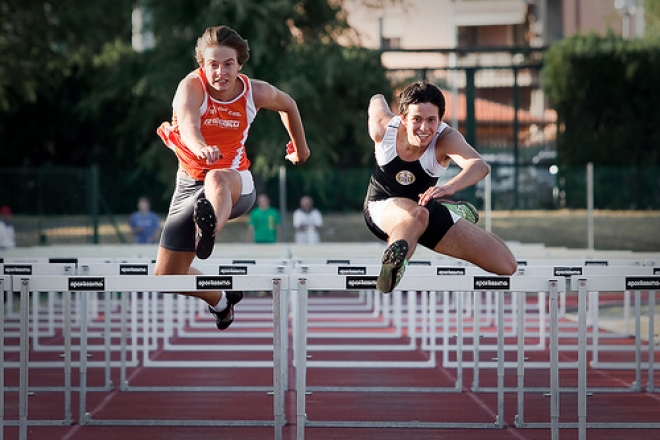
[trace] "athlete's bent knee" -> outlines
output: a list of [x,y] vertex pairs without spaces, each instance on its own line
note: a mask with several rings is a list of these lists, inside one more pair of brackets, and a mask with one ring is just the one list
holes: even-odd
[[504,258],[499,262],[499,266],[498,275],[504,276],[508,276],[512,275],[516,272],[518,264],[516,260],[512,255],[508,258]]
[[420,224],[425,230],[428,225],[429,221],[429,211],[421,206],[417,206],[411,214],[416,223]]
[[210,181],[215,183],[218,185],[225,185],[229,182],[228,170],[212,169],[214,170],[209,170],[206,176],[206,181]]

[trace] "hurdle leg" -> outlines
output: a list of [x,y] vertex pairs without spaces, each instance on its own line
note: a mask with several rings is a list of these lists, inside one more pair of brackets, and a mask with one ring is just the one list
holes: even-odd
[[72,350],[71,345],[71,292],[62,292],[63,297],[64,317],[64,325],[63,329],[64,333],[64,396],[65,400],[64,404],[65,414],[65,424],[73,424],[73,419],[71,397],[71,386],[72,365],[71,354]]
[[297,331],[295,359],[296,371],[296,380],[297,410],[296,419],[297,427],[296,432],[297,436],[297,440],[304,440],[306,417],[306,365],[307,321],[307,291],[305,279],[299,279],[298,283],[297,298],[298,307],[297,308]]
[[[586,434],[587,398],[587,341],[586,318],[587,309],[586,302],[586,280],[579,280],[578,301],[578,436],[579,440],[586,440]],[[593,331],[598,332],[597,327]]]
[[525,335],[525,306],[526,292],[518,292],[517,295],[517,376],[517,414],[515,418],[515,425],[518,427],[524,427],[524,369],[524,349],[525,345],[524,341]]
[[655,299],[656,291],[649,291],[648,310],[649,324],[649,331],[648,348],[649,352],[648,363],[648,371],[647,392],[651,393],[655,392],[654,381],[654,364],[655,330],[655,321],[654,317],[655,313]]
[[3,304],[0,310],[0,323],[2,324],[0,327],[0,348],[3,354],[0,358],[0,440],[4,440],[4,388],[4,374],[5,370],[4,359],[4,340],[5,310],[5,294],[9,297],[14,293],[6,289],[5,280],[0,278],[0,291],[2,292],[3,300]]
[[79,375],[80,379],[79,392],[79,421],[80,425],[86,425],[90,415],[86,410],[87,376],[87,345],[88,299],[88,292],[81,292],[80,299],[80,344]]
[[284,376],[282,344],[281,319],[282,310],[281,309],[281,280],[273,279],[272,307],[273,319],[273,374],[274,404],[275,440],[282,440],[283,428],[285,423],[284,392]]
[[550,412],[551,440],[559,440],[559,392],[558,343],[558,293],[556,281],[551,281],[550,285],[550,361]]
[[[479,358],[480,326],[480,318],[481,296],[482,292],[478,291],[473,292],[474,300],[473,329],[473,381],[472,390],[479,391],[479,375],[480,371]],[[499,312],[498,314],[498,321],[499,319]]]
[[640,393],[642,380],[641,375],[641,366],[642,362],[641,357],[641,292],[638,290],[634,292],[634,301],[635,323],[635,381],[633,385],[632,390]]
[[125,391],[128,389],[127,376],[126,370],[127,366],[127,321],[128,299],[128,292],[123,292],[121,296],[120,327],[120,390]]
[[105,377],[105,390],[111,391],[114,387],[111,378],[111,335],[112,307],[111,292],[104,292],[104,345]]
[[462,391],[463,381],[463,306],[464,304],[463,299],[464,293],[460,292],[455,293],[456,297],[456,360],[457,364],[456,381],[456,388]]
[[19,440],[27,440],[28,395],[28,374],[29,352],[29,280],[21,279],[20,306],[20,357],[19,390]]
[[[497,292],[497,303],[498,305],[497,312],[498,343],[497,354],[497,408],[498,408],[496,421],[496,425],[499,429],[504,427],[504,374],[505,376],[504,362],[504,292]],[[475,318],[479,317],[475,312]]]

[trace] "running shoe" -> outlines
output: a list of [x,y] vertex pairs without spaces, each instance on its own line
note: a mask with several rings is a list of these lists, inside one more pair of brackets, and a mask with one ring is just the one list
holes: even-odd
[[377,280],[377,289],[383,293],[389,293],[393,291],[399,283],[403,276],[408,262],[405,258],[409,249],[408,243],[404,240],[399,240],[388,246],[383,255],[381,270]]
[[234,319],[234,305],[241,301],[243,298],[243,291],[230,291],[224,293],[227,297],[227,301],[228,305],[225,309],[219,312],[209,305],[208,308],[211,314],[215,317],[216,321],[216,325],[219,330],[225,330],[233,323]]
[[440,203],[445,206],[453,213],[474,224],[478,222],[479,218],[479,214],[476,208],[470,203],[465,201],[461,201],[441,200]]
[[208,259],[212,253],[215,242],[215,233],[217,221],[214,209],[210,202],[205,198],[202,197],[197,200],[194,208],[193,217],[196,227],[196,256],[200,259]]

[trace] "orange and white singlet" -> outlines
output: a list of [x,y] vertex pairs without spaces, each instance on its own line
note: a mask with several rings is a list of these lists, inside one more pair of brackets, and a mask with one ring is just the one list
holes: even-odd
[[257,112],[253,99],[250,79],[245,74],[239,74],[238,78],[243,84],[243,92],[233,100],[228,102],[219,101],[211,97],[208,91],[203,69],[199,68],[188,75],[199,79],[203,84],[205,96],[204,103],[200,106],[201,128],[201,133],[207,145],[218,146],[223,158],[212,164],[207,164],[205,159],[198,159],[182,141],[179,130],[176,113],[173,112],[172,123],[164,122],[156,131],[166,145],[175,152],[179,162],[179,167],[185,171],[189,176],[197,180],[204,180],[206,173],[211,169],[234,169],[238,171],[243,171],[249,169],[250,163],[246,153],[245,144],[251,124],[256,116]]

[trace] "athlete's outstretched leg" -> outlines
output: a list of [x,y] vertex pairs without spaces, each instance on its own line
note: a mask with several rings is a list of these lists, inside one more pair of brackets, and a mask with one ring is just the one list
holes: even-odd
[[511,275],[517,270],[517,262],[514,256],[504,242],[496,236],[460,218],[447,232],[433,250],[439,253],[464,260],[474,264],[489,272],[501,275]]

